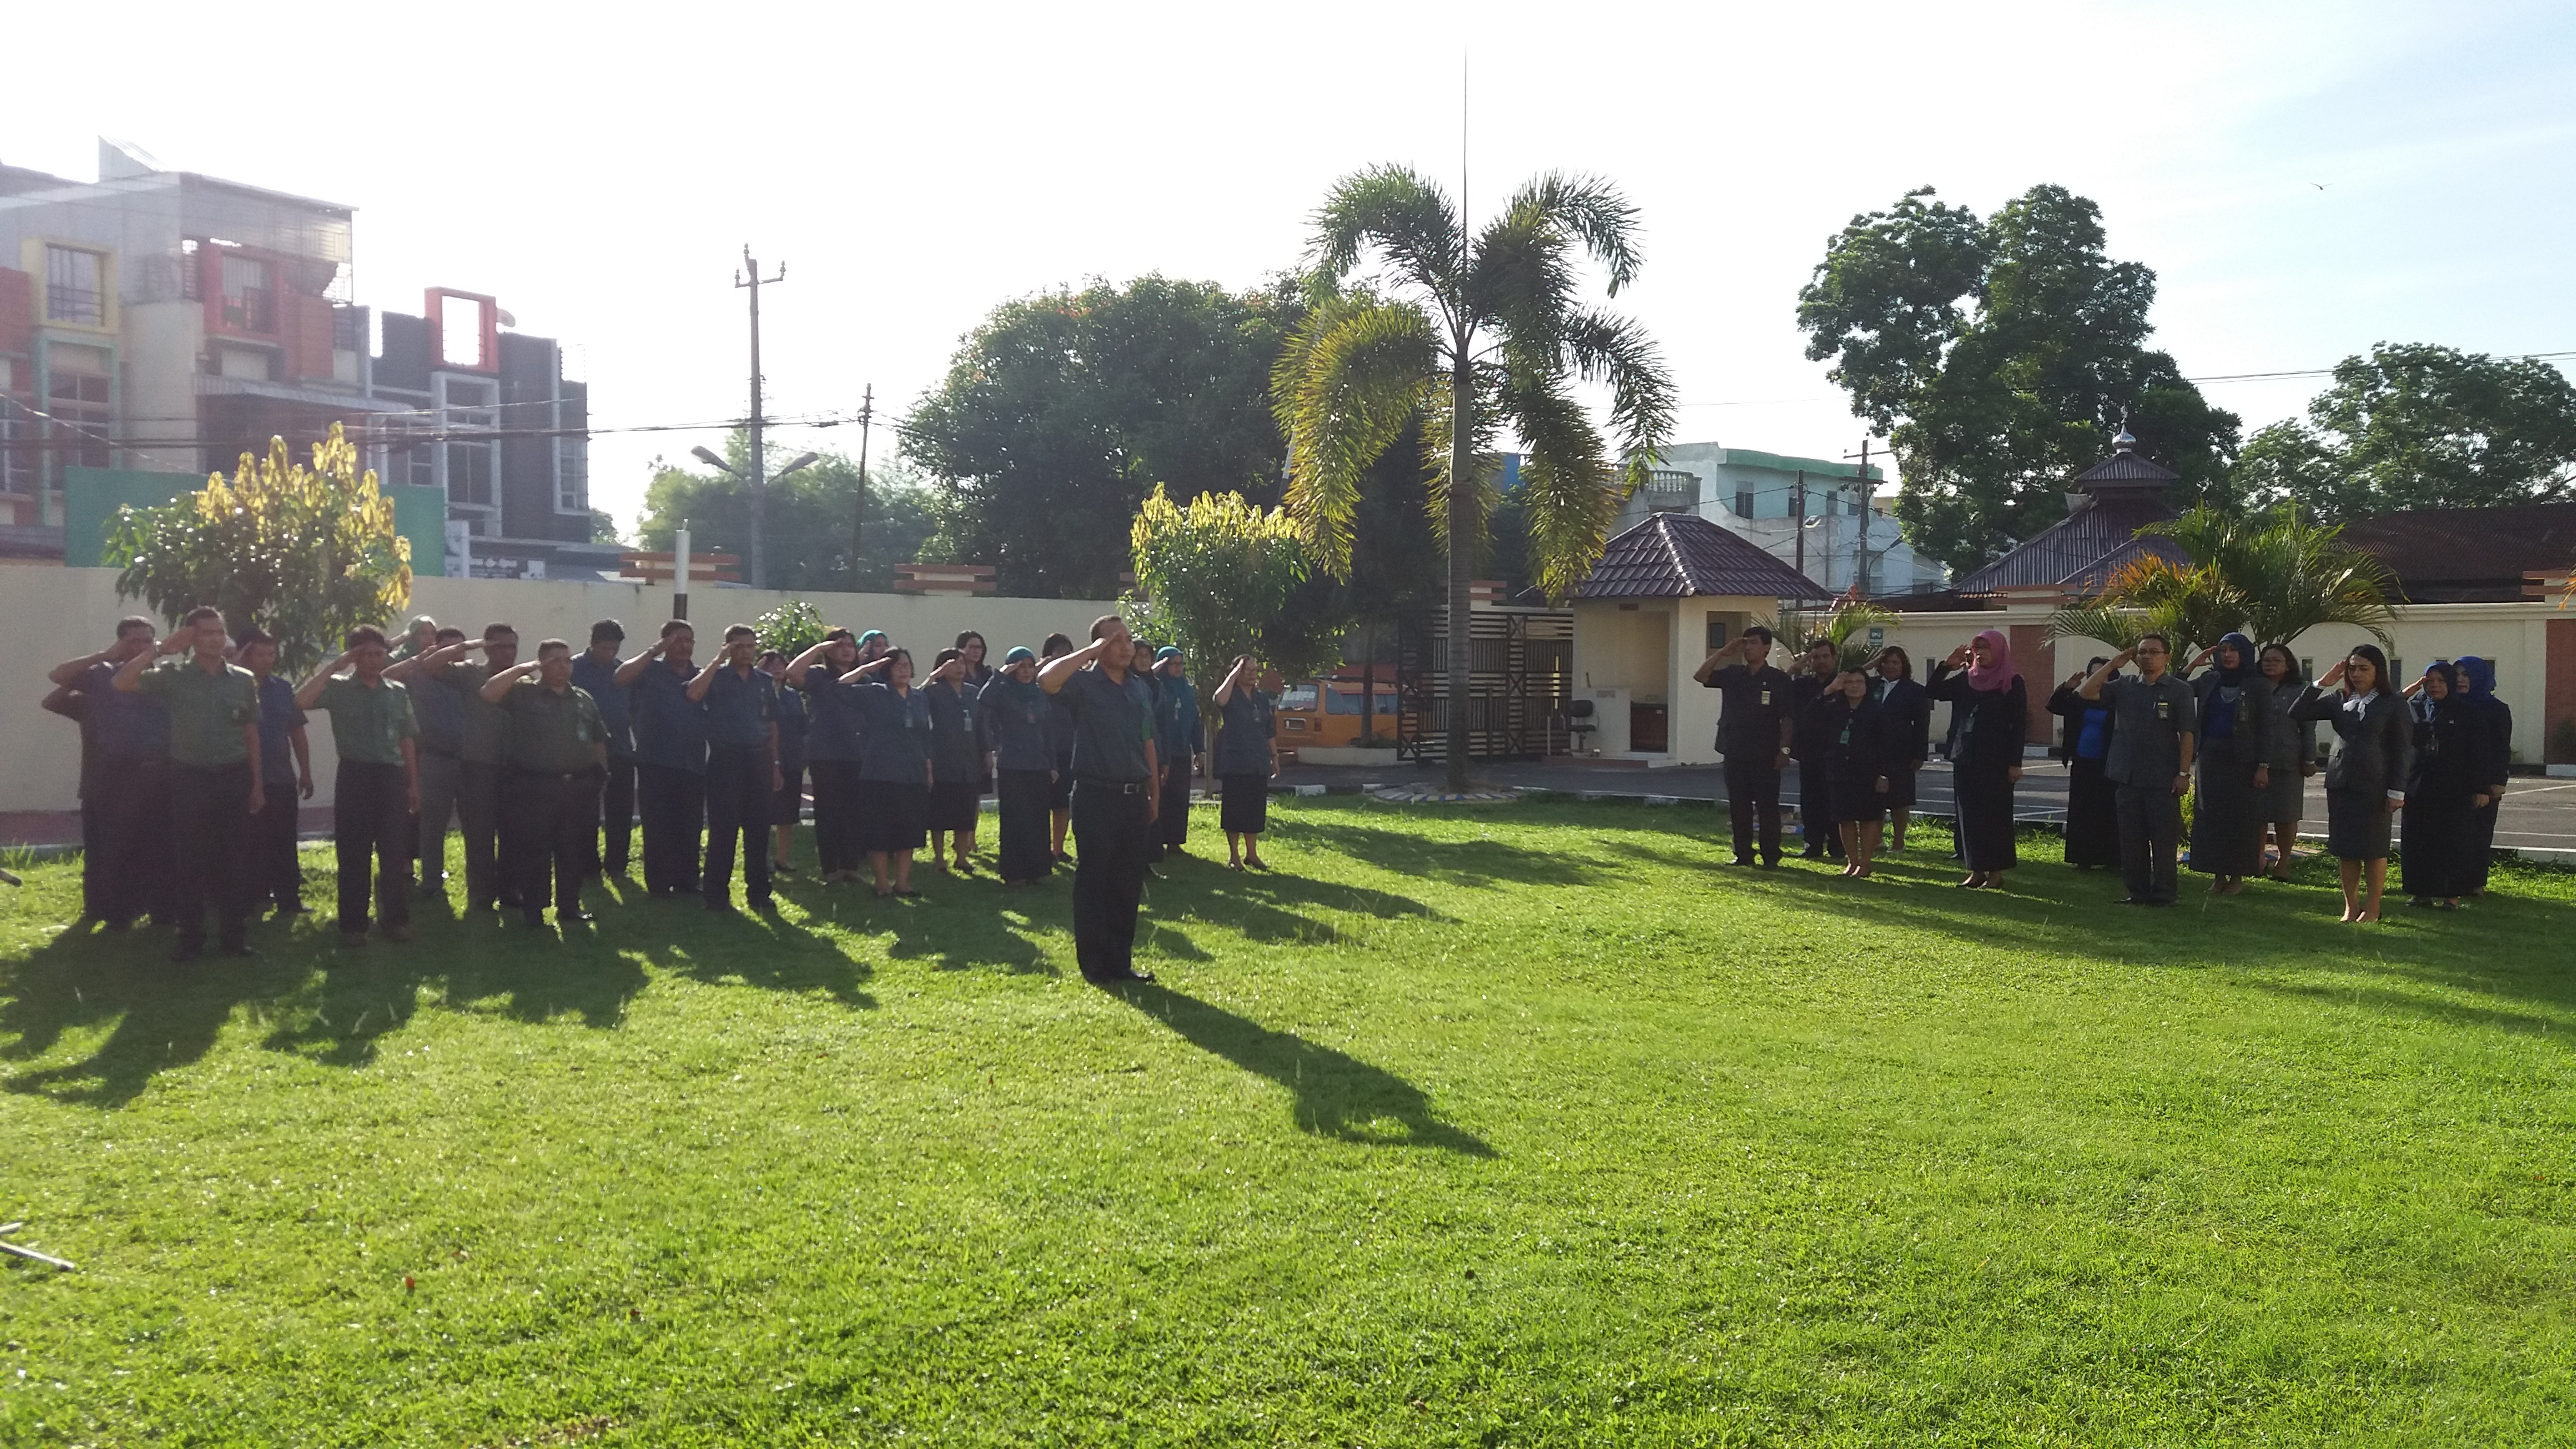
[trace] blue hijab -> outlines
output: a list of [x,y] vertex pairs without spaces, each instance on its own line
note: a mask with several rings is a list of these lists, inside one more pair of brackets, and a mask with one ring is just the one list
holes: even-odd
[[2465,656],[2456,661],[2456,667],[2467,679],[2466,697],[2473,703],[2482,706],[2494,700],[2495,672],[2492,662],[2477,656]]

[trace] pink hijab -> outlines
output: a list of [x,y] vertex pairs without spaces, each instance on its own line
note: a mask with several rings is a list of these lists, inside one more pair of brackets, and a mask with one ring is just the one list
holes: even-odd
[[1972,660],[1966,672],[1970,687],[1983,691],[2004,691],[2019,677],[2013,668],[2008,638],[2000,630],[1988,629],[1976,634],[1975,639],[1989,645],[1994,663],[1980,666]]

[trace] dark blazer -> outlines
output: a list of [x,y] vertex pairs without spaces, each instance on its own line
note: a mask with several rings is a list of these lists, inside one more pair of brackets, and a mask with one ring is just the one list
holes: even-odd
[[2413,717],[2405,699],[2385,689],[2375,691],[2360,708],[2346,708],[2351,698],[2343,689],[2328,695],[2311,684],[2305,688],[2292,712],[2293,718],[2323,721],[2336,732],[2339,743],[2323,778],[2327,790],[2380,794],[2406,791],[2412,764]]
[[[2269,679],[2250,669],[2243,674],[2230,738],[2237,761],[2249,768],[2259,764],[2276,770],[2297,767],[2299,739],[2289,717],[2274,707],[2274,689]],[[2193,682],[2203,728],[2199,744],[2204,753],[2208,744],[2206,729],[2211,704],[2221,686],[2220,674],[2212,668]]]
[[1819,742],[1819,751],[1810,762],[1823,765],[1834,779],[1872,780],[1891,773],[1894,761],[1901,757],[1888,732],[1889,716],[1877,702],[1864,698],[1856,708],[1839,696],[1820,695],[1806,706],[1799,720],[1801,728],[1812,728]]
[[1933,701],[1922,684],[1909,678],[1888,682],[1873,676],[1872,689],[1882,715],[1881,727],[1888,745],[1891,763],[1920,762],[1929,758],[1929,727]]
[[1945,660],[1934,664],[1927,690],[1931,698],[1953,702],[1952,758],[1954,765],[2000,769],[2021,765],[2028,722],[2025,684],[2017,674],[2004,690],[1978,690],[1969,684],[1966,670],[1952,671]]

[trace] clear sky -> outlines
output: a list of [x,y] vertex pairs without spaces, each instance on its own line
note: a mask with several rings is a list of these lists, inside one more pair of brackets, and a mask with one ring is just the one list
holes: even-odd
[[[357,206],[358,299],[414,312],[427,284],[496,293],[525,330],[563,337],[602,426],[722,420],[745,407],[745,322],[730,278],[746,241],[789,280],[765,298],[771,410],[804,416],[855,410],[864,384],[898,414],[940,376],[961,335],[999,300],[1092,278],[1162,273],[1245,286],[1298,258],[1314,204],[1336,175],[1384,160],[1460,175],[1462,51],[1468,63],[1466,182],[1477,209],[1545,167],[1606,174],[1640,207],[1649,264],[1627,301],[1662,344],[1686,402],[1680,439],[1835,457],[1862,433],[1793,327],[1794,295],[1838,226],[1922,183],[1983,211],[2038,182],[2060,182],[2103,206],[2113,254],[2159,272],[2158,339],[2194,377],[2326,366],[2383,339],[2506,353],[2576,350],[2576,294],[2567,281],[2576,214],[2576,4],[2559,3],[1594,5],[1481,3],[581,6],[460,0],[425,9],[296,2],[226,13],[160,3],[27,9],[11,18],[0,160],[90,178],[98,133],[132,140],[171,165]],[[593,445],[593,496],[631,525],[651,458],[719,438],[709,433],[603,434]],[[2255,425],[2299,411],[2317,381],[2213,383],[2210,394]],[[781,434],[788,447],[854,444],[840,429]]]

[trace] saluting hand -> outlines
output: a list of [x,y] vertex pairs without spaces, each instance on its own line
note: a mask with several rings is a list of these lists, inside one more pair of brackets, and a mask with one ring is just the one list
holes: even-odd
[[1965,666],[1972,659],[1972,651],[1969,644],[1961,644],[1950,651],[1945,660],[1948,667],[1957,668]]

